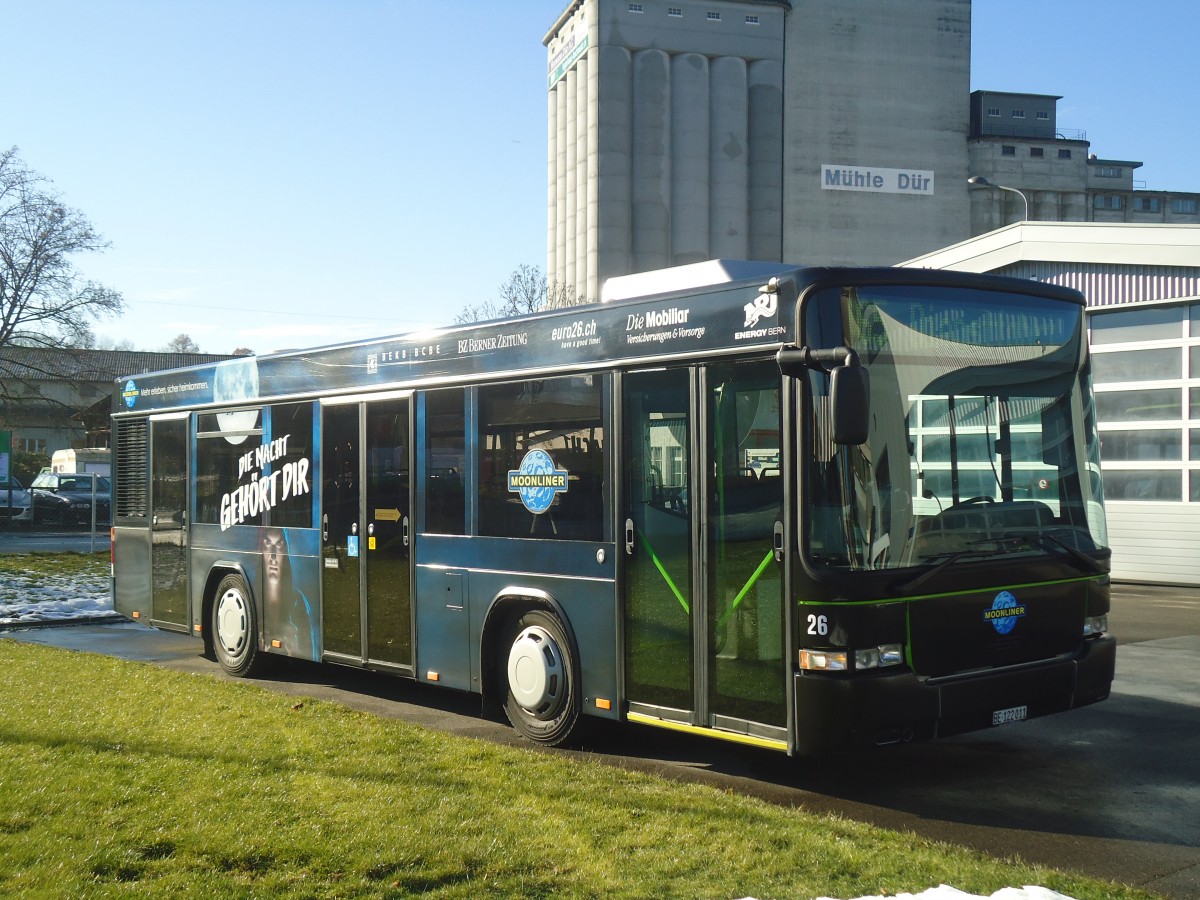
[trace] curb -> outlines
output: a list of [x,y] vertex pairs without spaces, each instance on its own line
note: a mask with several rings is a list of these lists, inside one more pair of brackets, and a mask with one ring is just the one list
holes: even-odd
[[68,619],[61,619],[38,621],[0,622],[0,633],[11,631],[18,631],[92,624],[109,624],[133,621],[122,615],[114,612],[103,615],[83,617]]

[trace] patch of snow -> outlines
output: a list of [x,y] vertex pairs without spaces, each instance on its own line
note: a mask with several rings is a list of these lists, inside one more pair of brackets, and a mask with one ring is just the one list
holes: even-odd
[[[1033,886],[1003,888],[988,897],[967,893],[946,885],[942,885],[917,894],[903,893],[886,897],[875,895],[858,898],[853,900],[1073,900],[1068,896],[1043,887]],[[832,898],[821,897],[816,900],[832,900]]]
[[111,601],[107,577],[78,574],[51,576],[20,573],[10,573],[0,576],[0,626],[70,621],[83,619],[111,617],[114,613]]

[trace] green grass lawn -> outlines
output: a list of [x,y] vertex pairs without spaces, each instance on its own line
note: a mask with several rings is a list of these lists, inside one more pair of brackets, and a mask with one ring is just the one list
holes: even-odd
[[1150,897],[1146,893],[982,855],[843,820],[818,817],[700,786],[688,785],[553,754],[452,737],[319,701],[299,701],[255,687],[103,657],[0,640],[0,896],[298,897],[427,896],[440,897],[841,897],[923,890],[943,883],[986,896],[1001,887],[1040,884],[1080,899]]
[[47,579],[70,576],[107,577],[110,559],[108,550],[94,554],[80,553],[44,553],[0,554],[0,580],[17,577],[36,583]]

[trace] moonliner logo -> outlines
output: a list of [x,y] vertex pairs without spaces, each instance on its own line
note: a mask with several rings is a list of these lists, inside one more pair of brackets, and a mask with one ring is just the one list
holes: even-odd
[[128,408],[134,408],[140,393],[134,380],[129,379],[123,389],[122,394],[123,401]]
[[760,295],[755,301],[745,304],[744,309],[746,315],[744,327],[749,328],[753,327],[762,319],[774,316],[778,307],[777,295],[773,292]]
[[539,514],[546,512],[552,504],[557,493],[568,491],[568,471],[557,469],[551,457],[544,451],[536,449],[528,452],[523,459],[518,470],[508,470],[508,491],[518,494],[523,505],[532,513]]
[[990,623],[998,634],[1006,635],[1012,632],[1016,625],[1018,620],[1026,614],[1026,607],[1018,603],[1014,595],[1007,591],[1002,591],[995,597],[991,608],[983,611],[983,620]]

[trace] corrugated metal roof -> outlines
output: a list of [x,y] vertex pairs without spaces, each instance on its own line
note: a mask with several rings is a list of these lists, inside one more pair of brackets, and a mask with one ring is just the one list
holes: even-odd
[[904,267],[946,269],[977,272],[993,272],[1026,261],[1042,261],[1076,265],[1105,264],[1133,267],[1160,267],[1177,270],[1194,268],[1200,256],[1200,225],[1078,222],[1036,222],[1024,221],[1007,226],[898,264]]
[[118,378],[153,371],[204,364],[232,358],[228,355],[218,354],[104,350],[34,348],[9,346],[0,349],[0,378],[28,381],[61,380],[101,382],[113,382]]
[[995,274],[1062,285],[1081,291],[1087,299],[1089,307],[1099,307],[1129,303],[1200,297],[1200,265],[1193,267],[1082,263],[1066,263],[1047,261],[1023,261],[998,269]]

